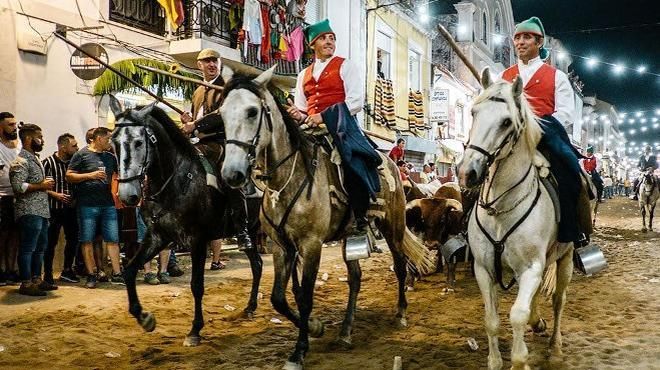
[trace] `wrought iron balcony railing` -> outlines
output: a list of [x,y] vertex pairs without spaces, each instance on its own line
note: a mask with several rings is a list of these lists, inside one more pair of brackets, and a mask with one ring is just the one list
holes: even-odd
[[158,2],[154,1],[132,0],[111,0],[109,3],[109,19],[113,21],[159,35],[165,35],[165,14]]
[[[238,43],[239,26],[232,27],[230,16],[231,1],[223,0],[194,0],[186,2],[185,8],[185,16],[183,24],[174,34],[180,39],[198,38],[210,40],[233,49],[241,49],[241,62],[262,69],[268,69],[277,62],[276,73],[286,75],[296,75],[303,66],[302,61],[291,61],[276,60],[271,57],[268,63],[262,63],[259,57],[259,46],[248,44],[246,53],[243,43]],[[301,19],[286,15],[286,24],[291,30],[304,23]]]

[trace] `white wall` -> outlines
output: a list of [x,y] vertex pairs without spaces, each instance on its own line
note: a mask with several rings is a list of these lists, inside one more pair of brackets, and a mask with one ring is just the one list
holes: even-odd
[[[84,143],[84,133],[90,128],[99,126],[98,98],[91,95],[91,89],[80,86],[82,81],[75,76],[68,65],[74,48],[53,36],[49,39],[47,55],[38,55],[16,50],[16,32],[34,32],[28,24],[27,17],[17,14],[20,9],[15,1],[5,1],[0,4],[0,19],[5,21],[0,26],[0,39],[7,42],[0,52],[0,75],[16,77],[0,80],[0,111],[9,110],[16,116],[17,120],[37,124],[43,129],[46,144],[42,155],[47,155],[56,150],[56,138],[67,131],[75,136],[82,147]],[[166,51],[167,44],[160,38],[147,35],[141,32],[129,30],[117,25],[99,22],[98,8],[94,5],[100,3],[107,19],[107,0],[79,1],[88,26],[104,24],[105,28],[96,31],[101,34],[109,34],[110,30],[120,39],[134,44],[143,45]],[[73,0],[45,1],[22,0],[25,13],[76,27],[83,25]],[[69,32],[67,38],[75,43],[96,42],[102,44],[108,53],[110,63],[137,56],[103,39],[82,39]],[[55,24],[32,18],[29,23],[40,33],[44,33],[46,37],[55,30]]]

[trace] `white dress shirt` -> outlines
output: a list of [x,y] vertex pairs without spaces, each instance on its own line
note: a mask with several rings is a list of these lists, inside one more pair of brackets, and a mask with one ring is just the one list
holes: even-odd
[[[364,102],[364,88],[362,79],[359,76],[359,72],[356,65],[346,58],[340,68],[340,76],[344,83],[344,89],[346,98],[345,102],[350,112],[354,115],[362,110]],[[304,94],[304,78],[307,69],[305,69],[298,74],[294,99],[294,103],[297,108],[303,112],[307,112],[307,100]],[[312,77],[317,80],[330,61],[336,57],[333,56],[325,61],[316,59],[313,65]]]
[[[551,115],[564,125],[574,123],[575,109],[574,92],[566,74],[559,70],[556,70],[555,77],[555,112]],[[544,63],[538,56],[532,59],[526,64],[519,59],[517,64],[520,76],[523,82],[523,86],[526,86],[533,76]],[[500,73],[500,78],[503,76]]]

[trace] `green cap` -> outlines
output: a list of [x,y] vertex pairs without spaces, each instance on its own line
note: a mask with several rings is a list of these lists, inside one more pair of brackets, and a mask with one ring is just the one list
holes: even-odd
[[[545,45],[545,31],[543,25],[541,21],[538,17],[532,17],[516,25],[514,33],[514,36],[521,33],[528,33],[536,35],[543,37],[543,41]],[[548,51],[543,45],[540,49],[539,57],[544,61],[549,55]]]
[[306,40],[310,46],[312,45],[317,38],[326,34],[330,33],[334,34],[334,32],[331,28],[328,18],[315,24],[314,24],[307,27],[303,30]]
[[589,153],[593,153],[594,151],[594,150],[593,146],[589,145],[588,147],[587,145],[586,151]]

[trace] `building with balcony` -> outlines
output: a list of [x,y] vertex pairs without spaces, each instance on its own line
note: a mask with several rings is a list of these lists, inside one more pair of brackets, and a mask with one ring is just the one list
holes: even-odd
[[423,163],[431,161],[437,150],[433,128],[429,119],[429,98],[431,82],[431,34],[421,23],[418,17],[420,11],[428,11],[428,1],[412,1],[397,3],[378,1],[367,1],[367,31],[368,45],[366,58],[367,74],[366,96],[369,115],[365,122],[364,127],[383,151],[390,150],[397,138],[404,138],[406,142],[406,160],[413,163],[420,170]]
[[[238,31],[242,14],[236,2],[220,0],[195,0],[185,1],[184,23],[176,30],[171,28],[164,11],[156,1],[114,0],[102,0],[90,2],[78,2],[79,10],[73,1],[22,0],[2,0],[0,4],[0,39],[5,46],[0,53],[0,65],[3,73],[0,79],[0,110],[13,112],[19,121],[39,124],[44,130],[46,145],[45,152],[54,151],[56,138],[64,132],[71,132],[81,141],[86,130],[92,127],[111,125],[112,117],[108,117],[107,99],[92,95],[96,79],[84,80],[76,76],[72,71],[74,49],[52,35],[56,29],[63,31],[68,39],[77,44],[95,43],[101,47],[103,56],[110,63],[135,58],[146,58],[171,63],[177,62],[194,68],[196,55],[201,49],[209,47],[218,50],[223,57],[223,65],[251,69],[256,72],[277,63],[278,82],[293,87],[296,75],[309,61],[309,57],[290,61],[276,58],[274,49],[268,62],[258,57],[255,46],[239,42]],[[297,27],[330,17],[338,35],[338,54],[357,59],[367,43],[351,39],[350,34],[365,34],[359,30],[363,24],[364,6],[359,2],[336,0],[331,7],[327,0],[308,0],[304,17],[296,17],[277,7],[266,9],[273,30],[288,32]],[[151,98],[141,93],[125,92],[118,96],[128,107],[150,102]],[[190,103],[184,100],[183,96],[176,93],[165,98],[179,108],[188,109]]]

